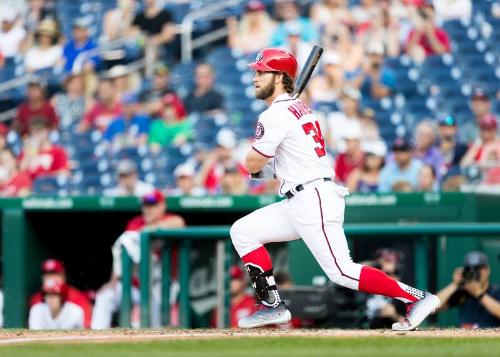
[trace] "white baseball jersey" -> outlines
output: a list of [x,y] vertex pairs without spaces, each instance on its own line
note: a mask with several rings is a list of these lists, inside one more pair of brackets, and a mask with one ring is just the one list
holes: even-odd
[[29,329],[37,330],[48,329],[80,329],[84,327],[84,313],[82,307],[70,302],[65,302],[59,314],[54,319],[51,315],[49,307],[45,302],[41,303],[38,303],[32,306],[29,313]]
[[281,195],[300,184],[304,184],[320,178],[333,178],[335,174],[325,148],[325,144],[318,121],[307,106],[299,99],[293,99],[289,94],[285,93],[278,96],[269,107],[259,117],[257,124],[255,139],[252,146],[254,150],[268,158],[273,158],[273,165],[275,174],[281,182],[279,193]]

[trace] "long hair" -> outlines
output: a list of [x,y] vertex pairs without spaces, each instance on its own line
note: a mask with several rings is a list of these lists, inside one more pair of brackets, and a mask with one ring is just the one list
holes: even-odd
[[294,83],[294,81],[287,73],[283,73],[283,77],[282,82],[284,88],[287,93],[290,94],[294,92],[295,88]]

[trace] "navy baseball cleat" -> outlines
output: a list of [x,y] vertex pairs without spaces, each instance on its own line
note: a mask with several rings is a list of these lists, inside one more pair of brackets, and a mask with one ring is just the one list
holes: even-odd
[[407,315],[405,321],[394,323],[391,328],[395,331],[411,331],[416,329],[429,315],[433,313],[439,308],[441,304],[440,300],[437,296],[432,294],[425,291],[423,299],[413,303],[409,304],[407,308]]
[[291,315],[290,311],[289,311],[282,302],[275,308],[267,307],[261,304],[258,309],[253,314],[238,321],[238,327],[243,328],[252,328],[261,327],[269,325],[282,324],[288,323],[291,319]]

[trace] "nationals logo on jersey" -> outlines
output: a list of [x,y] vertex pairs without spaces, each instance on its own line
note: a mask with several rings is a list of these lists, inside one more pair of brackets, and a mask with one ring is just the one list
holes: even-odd
[[263,137],[264,133],[264,127],[262,123],[261,122],[257,122],[256,132],[255,135],[255,139],[261,139]]

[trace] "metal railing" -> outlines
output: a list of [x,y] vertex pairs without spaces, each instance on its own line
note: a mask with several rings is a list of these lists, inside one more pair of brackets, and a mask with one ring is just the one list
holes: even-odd
[[[229,238],[230,226],[198,226],[177,229],[142,232],[141,237],[141,258],[139,266],[141,321],[141,327],[150,327],[151,299],[151,243],[156,240],[161,240],[167,243],[163,249],[161,256],[162,262],[162,322],[163,326],[169,325],[170,271],[170,243],[176,239],[179,243],[179,283],[180,287],[179,306],[180,328],[190,328],[190,296],[189,292],[190,266],[190,247],[193,240],[217,240],[216,255],[217,276],[218,284],[218,317],[219,327],[227,327],[229,320],[228,312],[229,304],[229,268],[231,260],[232,244]],[[430,265],[423,262],[427,262],[432,242],[437,238],[448,235],[453,236],[492,236],[500,235],[500,224],[494,223],[413,223],[411,224],[352,224],[344,226],[346,235],[366,238],[383,236],[394,237],[410,236],[415,239],[414,264],[416,286],[420,289],[427,290],[429,286]],[[124,327],[130,327],[132,263],[125,249],[122,250],[122,275],[123,293],[120,314],[120,325]]]
[[191,61],[193,57],[193,50],[223,37],[227,35],[228,31],[227,26],[206,34],[195,39],[192,38],[192,34],[194,27],[194,21],[205,18],[229,7],[237,5],[243,2],[242,0],[227,0],[225,1],[215,2],[187,14],[184,18],[181,25],[181,59],[184,64]]

